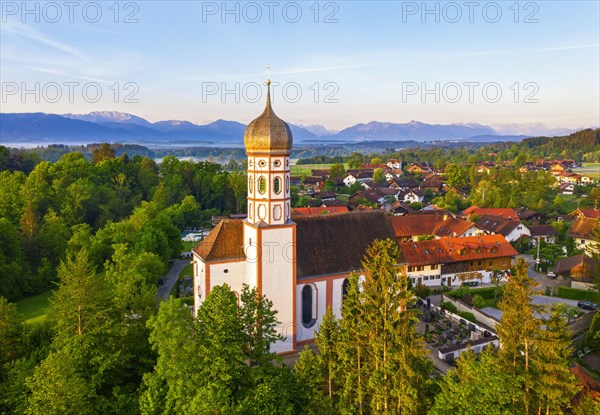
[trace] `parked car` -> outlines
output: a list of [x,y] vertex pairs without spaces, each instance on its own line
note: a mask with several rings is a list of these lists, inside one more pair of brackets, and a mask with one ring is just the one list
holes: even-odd
[[579,308],[592,311],[597,309],[597,305],[595,303],[588,301],[579,301],[577,305],[578,305]]
[[462,284],[462,286],[477,286],[479,285],[479,281],[464,281]]
[[554,279],[555,277],[556,279],[556,275],[553,271],[549,271],[547,274],[548,278]]

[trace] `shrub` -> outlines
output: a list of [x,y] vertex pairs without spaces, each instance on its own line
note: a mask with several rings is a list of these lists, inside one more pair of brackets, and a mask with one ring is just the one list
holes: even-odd
[[475,295],[474,295],[471,302],[473,307],[477,308],[481,308],[485,307],[486,303],[485,299],[481,296],[482,295],[477,294]]
[[444,308],[450,312],[455,313],[457,313],[457,307],[452,303],[447,301],[443,303]]
[[477,321],[474,314],[470,312],[466,312],[462,311],[464,312],[460,312],[457,314],[466,320],[467,320],[474,323],[477,323]]
[[420,298],[424,299],[428,297],[431,293],[431,289],[428,287],[424,285],[419,282],[416,286],[414,290],[415,295],[416,295]]

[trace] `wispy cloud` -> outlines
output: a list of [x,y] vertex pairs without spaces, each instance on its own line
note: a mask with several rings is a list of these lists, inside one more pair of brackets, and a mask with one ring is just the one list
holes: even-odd
[[68,55],[81,61],[90,64],[94,62],[87,56],[79,49],[70,45],[52,38],[24,24],[16,25],[9,22],[3,24],[1,31],[23,39],[43,44]]

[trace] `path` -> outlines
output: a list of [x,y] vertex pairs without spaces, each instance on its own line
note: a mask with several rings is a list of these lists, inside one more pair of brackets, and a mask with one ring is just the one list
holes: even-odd
[[179,274],[183,269],[186,265],[190,264],[190,260],[174,260],[174,264],[169,270],[163,277],[164,284],[158,286],[157,299],[164,300],[168,300],[172,288],[177,280]]

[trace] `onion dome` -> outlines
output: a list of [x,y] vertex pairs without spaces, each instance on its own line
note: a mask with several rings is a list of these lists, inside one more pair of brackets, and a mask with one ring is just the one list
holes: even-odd
[[262,153],[289,153],[292,147],[293,139],[291,131],[287,123],[278,117],[274,112],[271,106],[270,93],[270,80],[267,80],[267,100],[265,108],[262,114],[251,122],[246,128],[244,136],[244,143],[247,153],[251,153],[255,152]]

